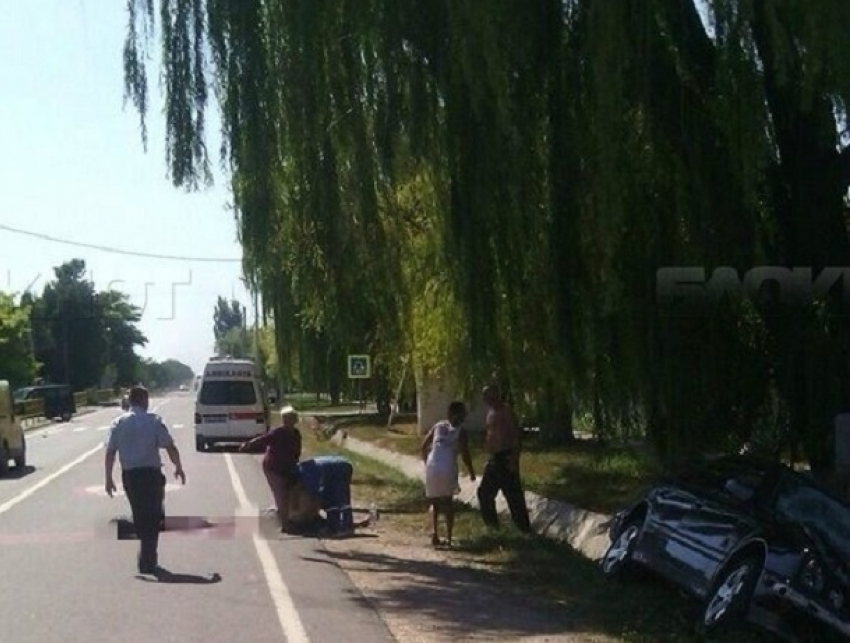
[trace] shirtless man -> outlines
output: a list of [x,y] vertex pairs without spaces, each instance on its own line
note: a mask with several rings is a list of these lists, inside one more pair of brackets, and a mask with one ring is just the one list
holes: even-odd
[[530,522],[521,481],[519,465],[522,433],[517,421],[510,407],[503,402],[499,388],[493,384],[484,388],[482,398],[488,409],[486,420],[486,436],[485,445],[489,455],[477,493],[483,521],[490,527],[498,528],[499,522],[495,504],[496,495],[501,491],[507,501],[513,522],[522,531],[527,533],[531,531]]

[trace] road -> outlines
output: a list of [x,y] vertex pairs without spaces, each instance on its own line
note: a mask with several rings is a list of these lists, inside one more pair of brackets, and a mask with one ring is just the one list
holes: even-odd
[[[110,499],[103,490],[103,446],[109,424],[121,411],[106,409],[28,433],[28,471],[0,479],[0,623],[3,641],[46,643],[119,641],[123,643],[209,641],[316,643],[341,640],[380,643],[393,640],[379,617],[326,554],[319,540],[278,535],[270,517],[259,517],[263,509],[273,504],[256,456],[228,453],[195,453],[193,435],[193,401],[188,395],[151,399],[151,409],[163,415],[183,455],[187,481],[183,487],[173,477],[173,468],[163,452],[168,478],[166,509],[170,524],[179,522],[181,517],[223,525],[216,529],[164,532],[160,542],[160,564],[172,574],[160,580],[136,574],[137,540],[118,540],[112,519],[130,514],[124,493]],[[116,482],[120,485],[120,469],[116,468]]]

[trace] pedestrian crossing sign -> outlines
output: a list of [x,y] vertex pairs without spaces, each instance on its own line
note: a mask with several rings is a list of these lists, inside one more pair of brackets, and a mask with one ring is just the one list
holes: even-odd
[[367,379],[371,377],[371,370],[370,357],[367,355],[348,355],[348,377],[351,379]]

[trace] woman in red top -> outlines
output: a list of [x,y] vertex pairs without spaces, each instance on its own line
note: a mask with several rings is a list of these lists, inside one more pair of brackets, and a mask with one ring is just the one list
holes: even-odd
[[240,451],[250,451],[264,447],[263,470],[275,501],[282,529],[286,531],[288,524],[289,491],[298,480],[298,466],[302,449],[302,436],[297,426],[298,414],[292,406],[286,406],[281,411],[282,425],[245,443],[240,447]]

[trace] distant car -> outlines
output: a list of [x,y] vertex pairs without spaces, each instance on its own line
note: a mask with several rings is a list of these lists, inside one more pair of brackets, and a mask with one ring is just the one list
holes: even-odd
[[184,392],[188,390],[188,388],[185,384],[181,384],[179,387],[179,391]]
[[740,620],[748,620],[792,641],[847,641],[850,632],[850,506],[815,483],[809,476],[781,465],[746,457],[729,457],[716,460],[651,488],[638,502],[615,515],[610,529],[611,545],[600,561],[602,572],[609,577],[619,576],[634,563],[673,582],[702,603],[697,628],[705,632],[722,629]]
[[74,395],[70,386],[61,384],[47,384],[27,387],[16,390],[14,394],[15,401],[18,403],[33,400],[41,400],[43,404],[44,417],[48,419],[59,418],[64,422],[69,422],[77,410]]

